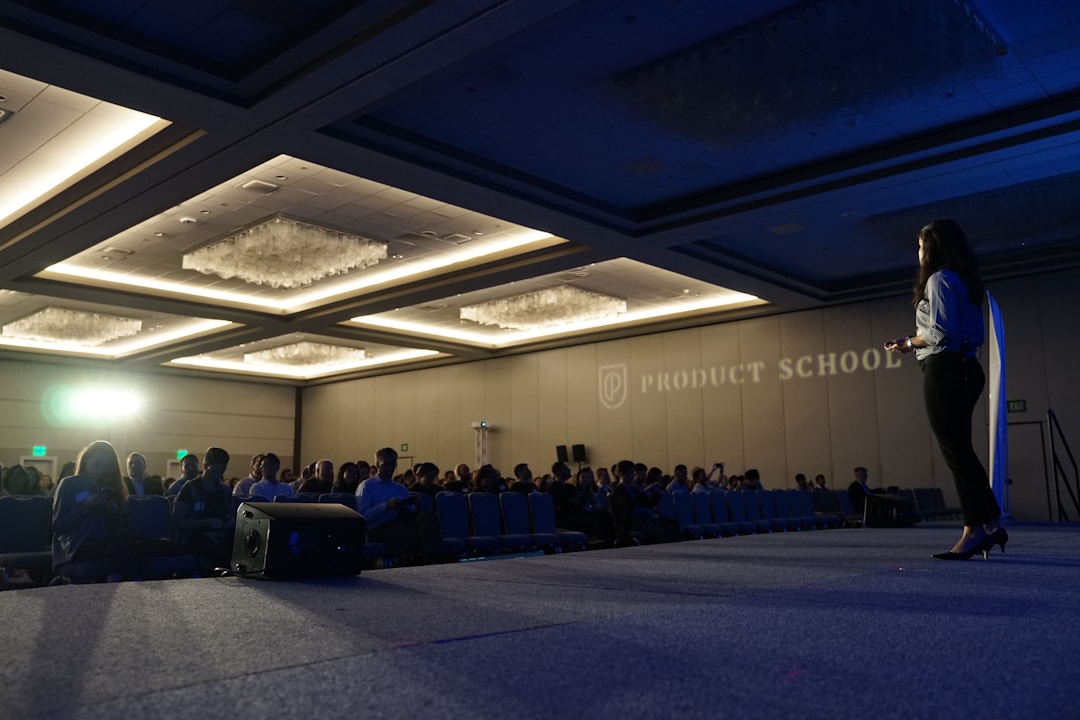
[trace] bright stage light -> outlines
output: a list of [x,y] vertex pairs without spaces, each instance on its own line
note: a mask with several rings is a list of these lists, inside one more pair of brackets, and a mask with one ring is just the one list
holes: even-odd
[[52,386],[43,396],[42,403],[43,414],[50,424],[56,426],[66,426],[85,423],[106,423],[129,419],[138,415],[145,405],[144,397],[137,391],[130,388],[111,386],[96,386],[77,388],[65,385]]

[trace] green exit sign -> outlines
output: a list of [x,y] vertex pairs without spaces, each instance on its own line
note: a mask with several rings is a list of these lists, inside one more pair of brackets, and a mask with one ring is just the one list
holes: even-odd
[[41,445],[37,445],[32,447],[32,455],[35,457],[42,457],[46,456],[47,452],[47,446]]
[[1019,400],[1011,400],[1007,401],[1007,412],[1012,413],[1027,412],[1026,400],[1021,399]]
[[184,449],[178,449],[176,452],[176,456],[177,460],[179,460],[186,456],[188,453],[189,455],[188,450]]

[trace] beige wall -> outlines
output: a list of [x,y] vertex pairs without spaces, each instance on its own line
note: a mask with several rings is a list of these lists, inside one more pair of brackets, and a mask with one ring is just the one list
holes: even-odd
[[[130,451],[138,451],[147,456],[150,473],[165,474],[167,459],[174,459],[178,449],[186,449],[201,456],[206,447],[220,444],[233,456],[227,475],[246,476],[250,455],[271,450],[277,452],[288,466],[292,459],[296,390],[286,387],[155,374],[126,373],[45,363],[0,361],[0,464],[15,463],[35,445],[47,445],[49,455],[57,457],[58,465],[74,459],[81,448],[94,439],[107,439],[115,445],[122,458]],[[66,419],[52,400],[63,395],[63,390],[97,385],[133,388],[145,398],[144,410],[132,420],[109,420],[109,408],[102,408],[97,417],[81,420]]]
[[[308,388],[303,393],[302,460],[370,458],[377,447],[409,445],[403,456],[435,462],[445,469],[474,459],[474,419],[491,422],[490,460],[506,472],[522,460],[545,470],[554,459],[556,445],[586,444],[592,465],[608,465],[624,457],[669,469],[678,462],[706,465],[723,460],[731,472],[758,466],[768,487],[790,485],[795,472],[824,473],[833,486],[847,486],[854,465],[865,465],[882,485],[937,484],[952,498],[951,479],[935,448],[923,412],[920,371],[911,357],[889,358],[879,351],[881,340],[912,332],[912,316],[905,297],[803,312]],[[221,444],[235,456],[228,473],[243,476],[249,455],[271,449],[292,463],[294,390],[286,387],[158,374],[117,373],[48,363],[0,361],[0,462],[11,463],[41,443],[63,463],[93,438],[111,439],[122,454],[134,449],[147,453],[152,472],[162,472],[179,447],[200,453],[210,444]],[[1007,329],[1008,399],[1025,399],[1028,412],[1009,414],[1013,512],[1019,517],[1048,520],[1041,421],[1051,406],[1080,452],[1080,383],[1075,382],[1080,344],[1074,329],[1080,316],[1080,270],[993,283],[990,288],[1003,309]],[[136,386],[149,400],[137,421],[109,423],[106,418],[59,424],[43,401],[56,388],[109,381]],[[986,458],[985,401],[976,413],[976,446]]]
[[[912,356],[888,356],[879,349],[883,340],[913,332],[912,311],[905,297],[795,313],[310,388],[303,391],[303,457],[370,458],[377,447],[408,445],[407,456],[436,462],[444,470],[462,461],[474,465],[474,434],[469,421],[485,420],[491,424],[490,461],[507,473],[517,461],[546,469],[555,458],[555,445],[585,443],[593,466],[628,458],[669,469],[676,463],[708,465],[723,460],[730,472],[758,466],[768,487],[791,486],[794,473],[825,474],[833,486],[847,486],[855,465],[864,465],[881,485],[939,485],[953,498],[952,481],[929,432],[923,408],[920,371]],[[1028,412],[1009,415],[1009,422],[1041,421],[1051,401],[1063,423],[1080,439],[1080,418],[1073,364],[1080,344],[1055,321],[1057,332],[1045,334],[1044,319],[1080,317],[1079,271],[993,283],[990,288],[1003,308],[1008,334],[1008,397],[1027,399]],[[1040,449],[1015,440],[1011,465],[1026,497],[1042,486]],[[976,447],[986,459],[986,399],[976,409]]]

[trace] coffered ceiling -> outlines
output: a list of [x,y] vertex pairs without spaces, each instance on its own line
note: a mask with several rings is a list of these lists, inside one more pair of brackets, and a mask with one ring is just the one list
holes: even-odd
[[937,216],[953,216],[965,226],[989,278],[1075,266],[1080,262],[1080,6],[1076,0],[818,0],[594,0],[234,1],[178,3],[161,0],[0,0],[0,355],[306,384],[906,293],[912,279],[917,228]]

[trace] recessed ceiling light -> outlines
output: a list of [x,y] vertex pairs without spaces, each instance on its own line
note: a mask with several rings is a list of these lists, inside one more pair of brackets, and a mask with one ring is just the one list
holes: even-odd
[[252,180],[240,185],[241,189],[247,190],[261,194],[269,194],[279,189],[277,185],[259,180]]
[[183,217],[178,221],[183,224],[194,224],[198,221],[194,218],[190,217]]

